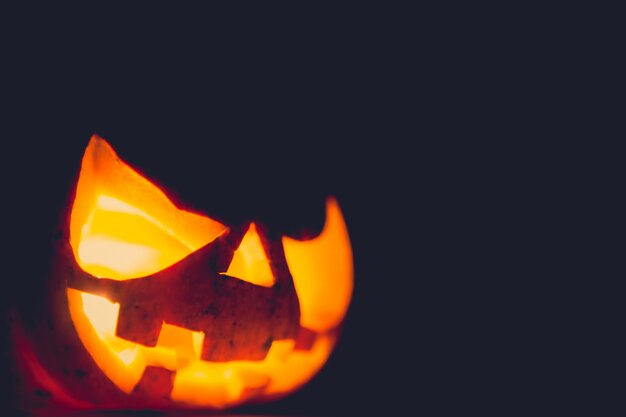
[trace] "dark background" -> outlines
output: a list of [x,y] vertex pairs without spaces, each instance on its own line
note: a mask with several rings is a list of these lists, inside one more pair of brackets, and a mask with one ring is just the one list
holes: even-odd
[[354,251],[355,290],[342,337],[326,367],[305,388],[278,403],[235,410],[242,413],[337,416],[400,412],[425,415],[553,410],[582,399],[567,387],[583,370],[562,342],[574,324],[566,306],[574,279],[562,286],[563,267],[572,260],[560,241],[574,239],[584,229],[569,210],[584,199],[571,190],[595,186],[584,179],[593,153],[581,161],[574,156],[585,147],[567,132],[574,124],[578,135],[588,127],[568,110],[587,88],[571,70],[581,64],[580,48],[588,48],[580,31],[554,30],[555,13],[546,10],[533,20],[515,19],[518,11],[459,9],[415,12],[385,9],[274,9],[255,6],[224,14],[177,9],[87,10],[77,20],[20,13],[27,25],[12,26],[6,38],[2,146],[3,189],[10,277],[1,281],[8,301],[45,279],[47,245],[61,215],[88,139],[94,132],[109,140],[121,157],[159,183],[184,204],[227,221],[256,218],[288,233],[304,225],[322,225],[324,196],[335,194],[345,215]]

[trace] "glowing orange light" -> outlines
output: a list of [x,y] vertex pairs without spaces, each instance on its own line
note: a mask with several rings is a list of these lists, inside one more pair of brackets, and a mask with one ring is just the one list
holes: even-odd
[[95,276],[123,280],[145,276],[166,268],[213,240],[226,231],[227,227],[209,218],[177,208],[160,189],[119,159],[108,143],[95,135],[89,143],[83,159],[70,221],[70,242],[81,268]]
[[[330,198],[327,202],[326,224],[320,236],[310,241],[300,241],[284,237],[283,244],[288,265],[293,278],[301,309],[301,326],[317,333],[310,349],[297,349],[294,340],[274,340],[265,359],[258,361],[209,362],[200,359],[204,334],[163,322],[156,346],[150,347],[128,341],[115,334],[120,306],[101,295],[95,295],[71,288],[67,289],[70,314],[80,340],[104,374],[122,391],[131,394],[147,366],[157,366],[176,372],[170,399],[190,405],[223,408],[239,404],[250,399],[276,396],[291,392],[312,378],[327,360],[336,341],[336,329],[346,313],[352,293],[353,277],[351,249],[346,226],[336,201]],[[173,204],[161,190],[119,159],[111,147],[101,138],[94,136],[87,147],[83,160],[70,222],[70,243],[77,262],[83,270],[95,276],[120,280],[137,279],[157,272],[177,262],[227,232],[227,227],[207,217],[180,209]],[[257,285],[273,287],[275,278],[254,223],[252,223],[240,244],[225,274]]]
[[300,241],[283,236],[283,243],[286,257],[300,301],[301,313],[301,323],[304,327],[321,332],[331,329],[339,324],[345,315],[349,305],[353,288],[353,275],[352,254],[346,226],[336,200],[328,198],[326,213],[326,222],[322,233],[314,239],[309,241]]
[[270,266],[258,234],[254,223],[252,223],[244,236],[240,245],[235,252],[226,274],[261,286],[270,287],[274,284],[274,277],[271,271]]

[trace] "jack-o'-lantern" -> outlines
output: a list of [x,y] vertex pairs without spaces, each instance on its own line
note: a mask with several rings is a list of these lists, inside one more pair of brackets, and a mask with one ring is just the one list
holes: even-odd
[[169,409],[186,408],[223,409],[242,404],[280,398],[300,388],[320,370],[333,350],[351,299],[353,284],[352,253],[346,226],[336,199],[327,198],[325,220],[321,234],[305,240],[274,234],[258,221],[235,225],[224,224],[205,214],[189,211],[175,205],[157,185],[121,160],[106,140],[94,135],[86,148],[61,236],[56,241],[49,300],[54,316],[48,319],[46,344],[59,344],[59,348],[38,349],[43,333],[15,330],[13,336],[23,372],[31,376],[32,384],[45,392],[48,400],[59,406],[79,408],[146,408]]

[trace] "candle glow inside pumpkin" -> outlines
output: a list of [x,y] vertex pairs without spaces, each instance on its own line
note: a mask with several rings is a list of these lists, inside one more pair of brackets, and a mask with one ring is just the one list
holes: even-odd
[[[346,225],[336,200],[330,197],[326,203],[326,218],[323,230],[315,239],[301,241],[283,235],[282,244],[300,304],[300,325],[316,333],[310,349],[295,349],[295,340],[274,340],[264,360],[239,360],[220,362],[202,361],[200,355],[204,334],[163,322],[156,347],[149,347],[115,336],[120,306],[108,300],[106,294],[92,294],[67,287],[70,315],[80,340],[103,373],[122,391],[131,394],[147,366],[164,368],[175,372],[170,399],[185,405],[224,409],[250,400],[279,397],[295,390],[311,379],[326,362],[337,340],[337,329],[346,314],[352,294],[353,282],[352,253]],[[178,208],[158,187],[121,160],[105,140],[94,135],[85,151],[70,218],[70,242],[75,259],[81,269],[98,278],[103,277],[120,281],[138,279],[169,267],[228,231],[228,227],[206,216]],[[274,286],[274,278],[255,224],[251,223],[227,270],[218,272],[264,287]]]

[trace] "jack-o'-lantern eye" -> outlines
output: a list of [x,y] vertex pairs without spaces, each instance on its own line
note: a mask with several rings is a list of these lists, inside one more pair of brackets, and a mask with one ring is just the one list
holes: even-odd
[[70,231],[70,242],[76,259],[82,269],[95,276],[121,280],[143,277],[157,272],[175,263],[213,240],[226,231],[227,227],[205,216],[179,209],[170,200],[159,188],[118,158],[115,152],[105,141],[95,136],[91,140],[84,155],[71,214]]

